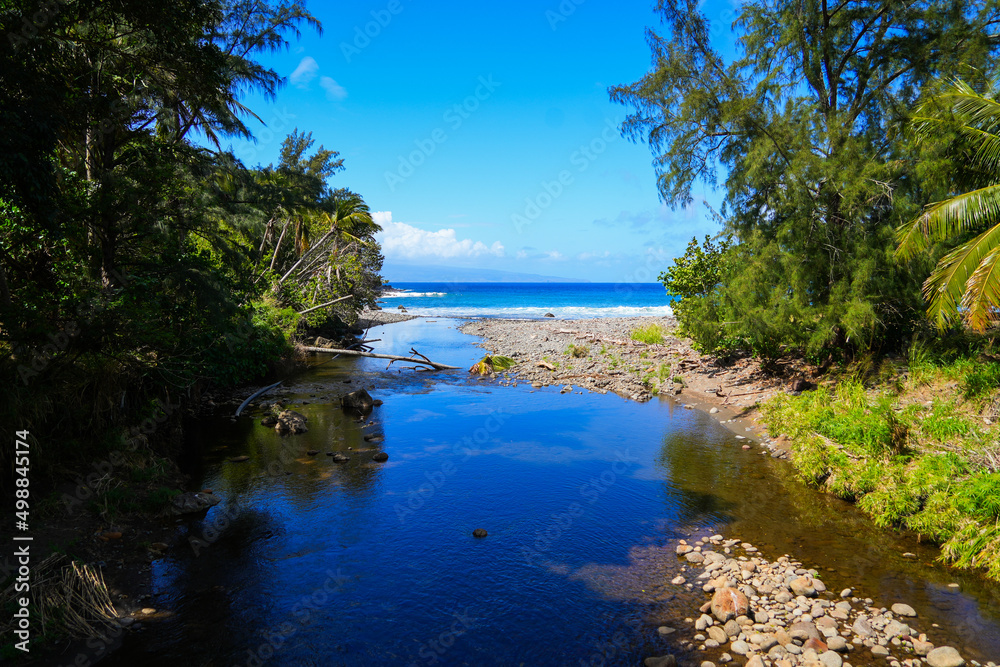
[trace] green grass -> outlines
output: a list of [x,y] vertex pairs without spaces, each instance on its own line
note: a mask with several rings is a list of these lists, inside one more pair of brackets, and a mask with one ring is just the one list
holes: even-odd
[[653,323],[636,329],[632,332],[631,337],[634,340],[649,344],[659,344],[663,343],[667,331],[661,325]]
[[567,348],[565,352],[566,355],[576,358],[583,358],[588,356],[590,352],[590,348],[588,346],[571,344]]
[[[786,434],[792,440],[792,461],[803,480],[842,498],[854,501],[880,528],[900,527],[915,531],[922,537],[941,544],[941,559],[958,567],[982,569],[993,579],[1000,579],[1000,467],[989,453],[997,451],[999,434],[986,428],[973,413],[996,394],[992,365],[960,357],[942,362],[912,354],[906,382],[880,376],[874,388],[866,388],[863,374],[849,375],[833,389],[823,388],[794,397],[782,394],[762,406],[762,417],[772,435]],[[937,397],[928,405],[915,402],[908,392],[930,385],[936,387],[948,382],[952,393]]]

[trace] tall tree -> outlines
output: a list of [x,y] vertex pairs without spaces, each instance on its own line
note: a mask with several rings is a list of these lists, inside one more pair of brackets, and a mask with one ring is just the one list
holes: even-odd
[[692,186],[698,181],[724,186],[723,216],[727,231],[738,241],[722,285],[693,310],[690,326],[705,345],[747,345],[772,355],[789,346],[813,352],[875,343],[906,330],[919,301],[911,274],[891,261],[894,226],[914,212],[915,200],[925,196],[908,165],[908,148],[895,131],[927,82],[966,65],[991,68],[1000,43],[996,34],[1000,13],[996,0],[972,1],[824,0],[751,0],[742,4],[734,25],[740,56],[728,62],[711,44],[709,20],[701,13],[698,0],[661,0],[657,6],[668,33],[647,32],[655,67],[637,83],[611,88],[611,98],[633,108],[622,129],[633,140],[646,140],[654,153],[660,194],[672,206],[690,204]]

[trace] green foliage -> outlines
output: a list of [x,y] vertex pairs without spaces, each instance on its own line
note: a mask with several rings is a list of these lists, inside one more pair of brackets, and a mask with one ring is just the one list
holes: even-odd
[[975,331],[984,331],[998,320],[996,312],[1000,304],[1000,275],[995,267],[1000,245],[1000,93],[995,82],[989,83],[983,93],[964,81],[956,80],[919,107],[911,120],[911,127],[920,140],[940,142],[942,134],[949,134],[954,140],[950,148],[956,162],[965,162],[961,168],[950,170],[954,175],[954,188],[962,193],[929,205],[922,213],[898,229],[899,248],[896,255],[905,259],[927,254],[930,245],[960,241],[941,258],[924,284],[924,295],[928,302],[928,315],[942,330],[960,321]]
[[703,244],[699,245],[696,238],[692,238],[683,256],[674,260],[674,264],[657,277],[664,285],[668,293],[681,299],[706,296],[715,290],[722,280],[725,258],[731,244],[727,238],[716,243],[706,234]]
[[500,355],[492,355],[488,354],[470,368],[470,372],[479,375],[488,375],[499,372],[502,372],[511,368],[517,364],[516,360],[512,358]]
[[631,339],[648,344],[662,344],[665,338],[666,330],[659,324],[653,323],[648,325],[642,326],[634,330],[631,335]]
[[926,151],[899,129],[905,121],[904,111],[934,78],[974,67],[990,72],[998,47],[987,28],[1000,17],[1000,6],[962,0],[946,13],[935,3],[906,4],[885,0],[849,0],[830,13],[822,3],[752,0],[740,4],[736,20],[737,57],[729,61],[713,49],[712,26],[696,0],[663,0],[657,5],[665,31],[649,31],[654,67],[640,81],[611,88],[611,99],[631,107],[622,131],[632,138],[650,143],[662,198],[673,207],[690,205],[695,183],[722,184],[725,196],[718,215],[733,246],[719,257],[693,246],[663,276],[672,292],[687,294],[675,308],[685,330],[703,350],[747,351],[772,359],[792,350],[820,360],[851,356],[856,350],[901,347],[921,317],[919,282],[930,264],[928,259],[902,267],[894,261],[896,225],[914,217],[927,198],[944,197],[949,185],[919,162]]
[[588,346],[582,345],[571,344],[566,348],[565,354],[574,358],[584,358],[589,355],[590,349]]
[[[779,395],[763,406],[763,418],[772,434],[784,433],[792,439],[792,459],[803,479],[845,499],[853,500],[881,527],[904,527],[942,544],[942,558],[960,567],[984,569],[991,578],[1000,579],[1000,561],[994,551],[1000,544],[1000,533],[994,529],[1000,516],[1000,473],[983,464],[977,450],[982,436],[974,424],[958,412],[954,401],[935,401],[930,407],[911,405],[899,411],[892,393],[866,391],[858,380],[846,380],[835,390],[821,389],[795,397]],[[962,362],[968,357],[950,361],[950,372],[972,372],[972,365]],[[946,442],[958,451],[937,451],[933,445]],[[905,434],[911,442],[904,452],[899,446],[899,436]],[[932,355],[925,348],[918,356],[926,362]]]

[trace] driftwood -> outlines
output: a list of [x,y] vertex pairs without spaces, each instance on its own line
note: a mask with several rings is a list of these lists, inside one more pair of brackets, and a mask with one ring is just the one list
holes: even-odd
[[318,309],[326,307],[345,300],[353,298],[353,295],[347,295],[324,303],[307,309],[298,313],[299,315],[303,315],[310,312],[314,311]]
[[414,356],[408,357],[396,355],[392,355],[380,354],[355,350],[339,349],[316,347],[304,347],[305,351],[316,352],[329,353],[348,356],[367,357],[371,358],[388,359],[394,361],[410,362],[416,364],[429,366],[436,370],[442,370],[457,369],[458,367],[432,362],[418,353],[413,352]]
[[253,399],[274,388],[278,386],[283,383],[280,381],[275,383],[256,392],[249,397],[240,405],[235,414],[236,417],[239,417],[242,411]]

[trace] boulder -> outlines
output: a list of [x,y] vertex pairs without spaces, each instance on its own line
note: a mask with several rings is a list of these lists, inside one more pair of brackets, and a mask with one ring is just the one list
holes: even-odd
[[267,415],[261,419],[261,425],[269,427],[274,426],[278,423],[278,419],[272,415]]
[[963,667],[966,663],[956,649],[946,646],[933,649],[929,652],[925,659],[927,664],[931,667]]
[[206,511],[210,508],[220,503],[221,499],[213,494],[209,494],[194,492],[188,492],[177,495],[171,499],[171,512],[176,515],[200,513]]
[[802,576],[794,579],[789,583],[789,587],[794,595],[799,596],[812,597],[816,595],[816,590],[813,585],[813,581],[811,577]]
[[341,404],[343,409],[357,412],[365,414],[370,413],[374,406],[374,401],[368,392],[364,388],[343,396],[341,400]]
[[473,536],[477,538],[482,538],[486,537],[489,533],[484,529],[478,528],[473,531]]
[[734,588],[724,587],[716,590],[711,601],[711,609],[713,614],[719,621],[723,623],[740,616],[747,615],[749,608],[749,602],[745,594]]
[[906,604],[900,603],[896,603],[891,606],[892,612],[898,616],[913,617],[918,616],[914,609],[910,606]]
[[389,458],[388,454],[384,452],[376,452],[372,457],[373,461],[381,463],[387,461]]
[[544,317],[550,318],[554,318],[556,316],[552,313],[548,312],[544,314]]
[[275,430],[282,434],[287,433],[298,434],[308,432],[308,427],[306,426],[307,418],[303,415],[297,412],[290,410],[285,410],[279,413]]

